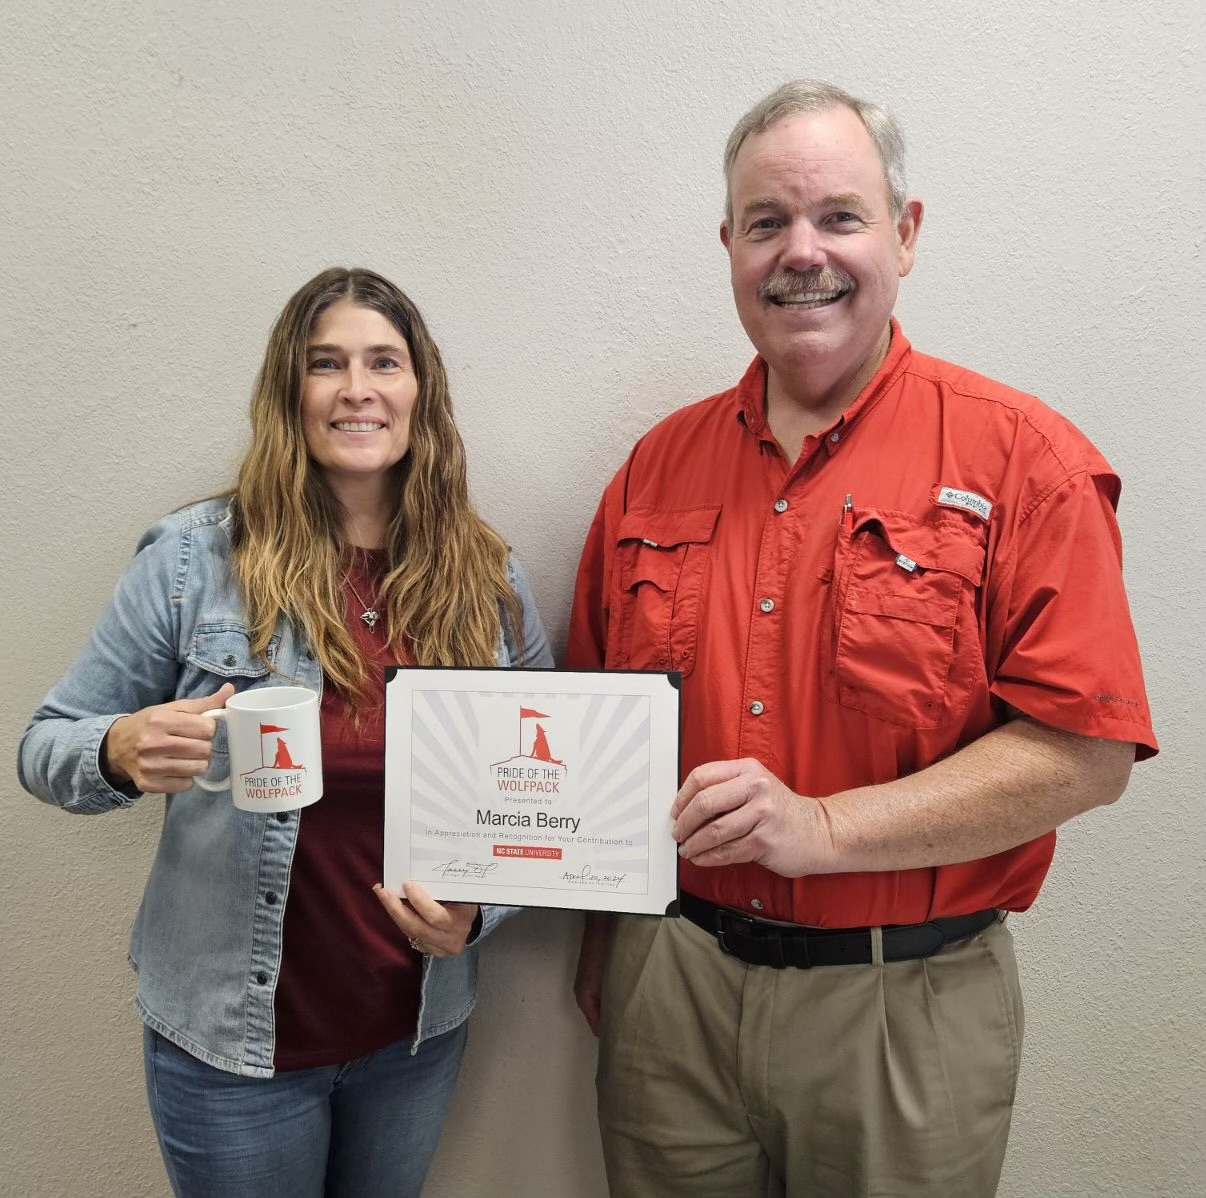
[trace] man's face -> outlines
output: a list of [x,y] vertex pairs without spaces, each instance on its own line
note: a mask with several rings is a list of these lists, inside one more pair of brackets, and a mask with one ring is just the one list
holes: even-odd
[[887,349],[889,317],[895,304],[899,281],[912,267],[922,205],[912,200],[897,219],[892,215],[887,183],[875,145],[856,113],[845,107],[790,117],[744,141],[731,172],[732,227],[722,225],[721,238],[730,255],[732,284],[739,317],[752,343],[768,364],[772,378],[792,393],[803,387],[818,396],[854,388],[844,402],[849,403],[875,370]]

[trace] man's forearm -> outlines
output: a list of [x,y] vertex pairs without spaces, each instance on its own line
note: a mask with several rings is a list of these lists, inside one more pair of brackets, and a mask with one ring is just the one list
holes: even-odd
[[949,864],[992,856],[1047,833],[1074,816],[1117,799],[1125,789],[1134,759],[1133,743],[1104,741],[1063,732],[1021,717],[985,735],[949,757],[917,773],[892,782],[841,792],[818,801],[819,838],[823,847],[815,873],[894,870]]

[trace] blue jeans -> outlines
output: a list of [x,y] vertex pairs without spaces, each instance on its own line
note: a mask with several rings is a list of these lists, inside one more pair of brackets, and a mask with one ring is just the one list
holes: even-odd
[[178,1198],[418,1198],[432,1159],[457,1075],[467,1036],[467,1023],[423,1043],[413,1057],[408,1040],[342,1065],[281,1072],[270,1079],[241,1077],[203,1063],[147,1027],[144,1031],[144,1057],[149,1105],[171,1185]]

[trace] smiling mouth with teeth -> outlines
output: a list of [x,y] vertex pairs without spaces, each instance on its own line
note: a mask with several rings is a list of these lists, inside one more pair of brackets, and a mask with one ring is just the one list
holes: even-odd
[[841,289],[823,292],[805,292],[779,296],[769,296],[770,301],[780,307],[801,308],[814,308],[824,306],[841,298],[847,293]]
[[376,422],[368,422],[344,421],[342,422],[334,422],[333,426],[337,431],[366,432],[376,431],[384,427],[384,426]]

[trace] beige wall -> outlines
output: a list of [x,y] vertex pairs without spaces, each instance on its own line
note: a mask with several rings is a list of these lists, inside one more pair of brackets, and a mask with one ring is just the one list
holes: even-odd
[[[732,310],[718,234],[722,139],[745,106],[786,77],[813,72],[895,107],[911,139],[911,186],[929,202],[917,266],[899,310],[914,344],[1037,392],[1081,424],[1123,474],[1127,573],[1164,755],[1139,769],[1126,800],[1069,826],[1039,905],[1015,923],[1030,1008],[1023,1080],[1004,1195],[1196,1195],[1204,1191],[1203,712],[1203,41],[1199,2],[802,3],[515,0],[514,4],[208,0],[207,4],[36,0],[4,16],[0,41],[0,261],[3,426],[0,902],[4,905],[0,997],[0,1191],[25,1198],[144,1197],[167,1192],[141,1096],[139,1034],[123,946],[157,834],[157,804],[101,819],[67,818],[19,793],[10,765],[26,717],[76,650],[145,525],[165,510],[226,484],[243,443],[245,400],[270,321],[288,292],[328,263],[370,264],[402,283],[422,305],[449,362],[478,501],[524,557],[557,645],[562,642],[576,551],[600,489],[635,437],[660,414],[735,381],[751,353]],[[591,1102],[592,1046],[567,997],[575,919],[539,913],[508,926],[485,951],[486,987],[460,1092],[428,1191],[437,1198],[590,1198],[603,1193]]]

